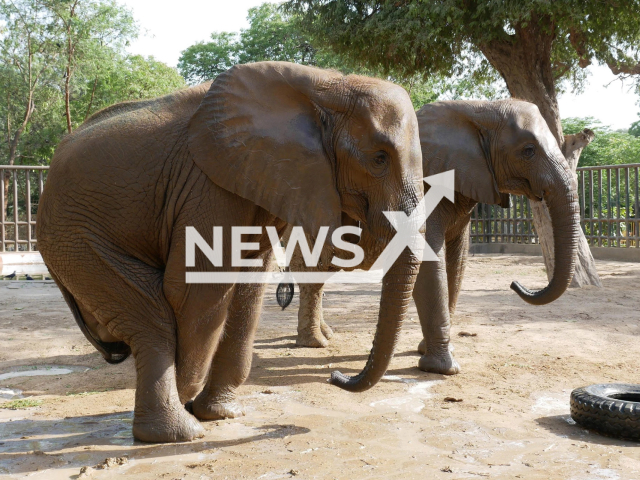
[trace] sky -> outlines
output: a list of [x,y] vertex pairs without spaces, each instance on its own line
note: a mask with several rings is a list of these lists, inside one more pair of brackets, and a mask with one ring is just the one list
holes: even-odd
[[[238,31],[249,26],[246,18],[247,10],[262,3],[267,0],[181,0],[177,2],[159,2],[155,0],[118,0],[131,9],[141,28],[141,36],[129,46],[129,52],[147,56],[151,55],[171,66],[176,66],[181,51],[199,41],[207,41],[213,31]],[[606,67],[594,66],[588,68],[591,74],[588,86],[582,95],[567,93],[559,97],[560,110],[562,117],[593,117],[615,129],[626,128],[639,119],[640,106],[638,104],[639,97],[631,87],[631,82],[623,84],[618,80],[605,87],[616,78]]]

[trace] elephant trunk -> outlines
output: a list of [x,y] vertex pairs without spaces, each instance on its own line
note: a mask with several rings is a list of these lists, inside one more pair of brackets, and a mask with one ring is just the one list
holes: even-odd
[[406,247],[404,251],[383,278],[378,325],[371,350],[365,367],[357,376],[349,377],[337,371],[332,373],[328,382],[350,392],[359,392],[367,390],[375,385],[385,373],[394,354],[395,347],[412,295],[413,288],[420,265],[417,259]]
[[544,199],[549,209],[552,223],[554,247],[554,268],[553,277],[545,288],[538,291],[530,291],[515,281],[511,284],[511,288],[526,302],[533,305],[542,305],[552,302],[561,296],[568,287],[574,275],[576,258],[580,231],[580,220],[578,199],[575,180],[565,161],[561,161],[555,172],[554,178],[549,189],[545,192]]

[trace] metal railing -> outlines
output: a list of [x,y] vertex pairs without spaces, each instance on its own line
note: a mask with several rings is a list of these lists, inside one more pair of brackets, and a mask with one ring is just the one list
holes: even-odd
[[[577,169],[581,222],[588,243],[593,246],[605,247],[640,248],[640,163],[607,166],[585,167]],[[2,213],[0,217],[0,239],[2,252],[37,251],[35,230],[38,203],[46,180],[48,166],[0,166],[0,196],[2,203]],[[474,209],[471,216],[470,235],[471,243],[503,243],[538,244],[538,239],[533,222],[531,206],[527,197],[512,195],[510,208],[503,209],[496,205],[478,204]]]
[[470,238],[472,243],[508,243],[531,244],[539,243],[533,224],[533,216],[529,200],[524,196],[511,195],[511,206],[504,209],[496,205],[482,204],[477,204],[471,215]]
[[1,252],[25,252],[37,250],[37,242],[35,230],[37,211],[40,197],[42,193],[49,166],[14,166],[0,165],[0,197],[2,201],[0,219],[0,232]]
[[[605,166],[583,167],[577,169],[578,191],[582,229],[589,244],[593,246],[604,247],[640,248],[639,179],[640,163]],[[527,197],[511,195],[511,208],[504,209],[494,205],[478,204],[472,213],[470,238],[472,243],[506,243],[537,244],[538,240],[533,223],[531,207]]]

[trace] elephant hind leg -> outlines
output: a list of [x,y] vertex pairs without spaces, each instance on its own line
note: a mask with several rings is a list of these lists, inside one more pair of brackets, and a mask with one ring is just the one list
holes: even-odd
[[115,338],[129,345],[134,356],[137,376],[133,429],[134,437],[141,441],[156,442],[187,441],[202,435],[204,430],[197,420],[185,410],[178,397],[175,374],[176,339],[174,314],[162,292],[162,272],[136,259],[109,245],[78,241],[70,250],[68,257],[82,259],[77,265],[50,265],[56,275],[77,301],[82,311],[88,313]]
[[322,299],[324,284],[299,284],[300,292],[300,305],[298,313],[298,333],[296,341],[296,345],[305,347],[322,348],[328,346],[328,340],[333,336],[333,332],[329,326],[324,322],[323,315]]
[[451,316],[455,311],[466,267],[469,248],[469,239],[470,215],[461,219],[457,224],[453,232],[447,232],[446,247],[446,267],[448,284],[449,310]]
[[131,354],[130,348],[126,343],[119,341],[109,333],[107,329],[100,324],[88,311],[82,311],[81,307],[70,292],[64,287],[54,274],[50,272],[61,292],[75,319],[77,324],[87,339],[98,351],[108,363],[113,364],[123,363]]

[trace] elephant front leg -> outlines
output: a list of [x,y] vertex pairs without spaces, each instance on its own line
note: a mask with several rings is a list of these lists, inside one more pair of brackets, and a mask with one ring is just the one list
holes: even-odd
[[413,296],[417,309],[423,333],[423,339],[418,348],[422,356],[419,362],[419,368],[424,371],[448,375],[453,375],[459,373],[460,367],[449,349],[450,335],[450,321],[447,278],[444,257],[444,248],[439,251],[440,262],[423,262],[414,287]]
[[[236,284],[232,299],[229,306],[227,319],[224,328],[224,332],[212,361],[206,386],[195,399],[192,406],[194,415],[198,418],[205,420],[213,420],[227,418],[236,418],[245,414],[243,407],[236,399],[236,389],[245,382],[250,373],[252,358],[254,337],[258,324],[266,284]],[[265,264],[269,263],[270,259],[265,259]],[[267,272],[271,267],[267,265]]]
[[304,347],[312,347],[316,348],[327,347],[329,339],[333,336],[333,332],[329,326],[324,322],[322,302],[324,284],[299,284],[300,292],[300,305],[298,313],[298,333],[296,341],[296,345]]

